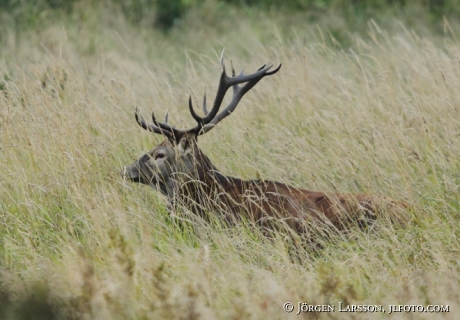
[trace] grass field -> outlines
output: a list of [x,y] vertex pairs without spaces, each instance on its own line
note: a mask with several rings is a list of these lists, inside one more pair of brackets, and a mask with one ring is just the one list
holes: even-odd
[[[5,30],[0,63],[0,302],[0,318],[35,319],[315,319],[456,319],[460,311],[459,177],[460,159],[460,46],[457,33],[446,22],[446,31],[442,36],[426,31],[417,33],[395,23],[391,31],[382,30],[373,20],[364,34],[349,34],[346,47],[319,26],[300,23],[288,27],[283,19],[259,16],[238,20],[188,18],[186,27],[175,29],[168,36],[150,30],[133,29],[116,15],[104,13],[97,18],[89,16],[84,24],[64,21],[31,31]],[[169,109],[169,122],[179,127],[194,125],[186,105],[190,89],[199,99],[206,88],[210,98],[216,90],[219,74],[219,57],[223,46],[236,68],[245,68],[250,73],[265,62],[284,63],[280,73],[262,80],[243,100],[235,113],[199,141],[200,146],[223,173],[248,179],[257,177],[282,181],[305,189],[383,195],[410,203],[412,220],[404,227],[384,223],[374,232],[358,231],[325,239],[321,250],[303,249],[293,258],[283,237],[270,240],[243,226],[225,228],[216,223],[196,223],[193,228],[180,228],[169,220],[164,197],[148,188],[121,180],[119,170],[163,139],[141,129],[134,120],[134,108],[139,105],[146,116],[153,109],[160,118]],[[448,313],[338,313],[339,301],[346,305],[413,305],[450,305]],[[334,313],[285,313],[284,302],[335,305]]]

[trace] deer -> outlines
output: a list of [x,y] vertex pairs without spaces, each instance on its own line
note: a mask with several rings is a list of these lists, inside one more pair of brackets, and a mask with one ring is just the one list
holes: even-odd
[[[193,128],[179,129],[168,124],[168,112],[163,123],[159,122],[152,111],[152,123],[148,123],[140,114],[137,107],[135,111],[135,119],[142,128],[153,133],[164,136],[165,140],[133,162],[123,168],[123,176],[133,182],[147,185],[167,196],[170,208],[176,208],[178,203],[200,217],[218,213],[223,220],[232,223],[244,220],[267,229],[272,229],[277,225],[287,226],[296,233],[304,233],[311,223],[318,223],[340,230],[350,224],[367,225],[377,218],[379,206],[383,202],[381,197],[363,194],[332,193],[304,190],[281,182],[262,180],[245,180],[225,175],[214,166],[211,161],[198,146],[198,137],[210,131],[221,121],[233,113],[244,95],[249,91],[264,77],[276,74],[281,68],[281,64],[272,70],[272,64],[264,64],[253,73],[245,75],[243,69],[237,76],[232,64],[232,76],[227,76],[223,51],[220,60],[221,71],[217,92],[211,108],[209,112],[206,105],[206,92],[203,99],[203,117],[199,116],[194,109],[191,93],[188,101],[190,114],[197,123]],[[233,92],[231,100],[225,108],[220,111],[225,95],[231,87]],[[383,199],[393,205],[398,201]]]

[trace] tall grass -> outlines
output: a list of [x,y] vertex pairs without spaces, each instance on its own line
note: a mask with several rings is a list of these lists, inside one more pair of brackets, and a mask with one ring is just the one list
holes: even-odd
[[[343,47],[323,28],[302,24],[286,27],[280,18],[215,22],[214,30],[189,15],[184,28],[172,32],[169,37],[152,31],[137,32],[116,16],[103,15],[80,26],[66,23],[16,35],[12,29],[5,35],[0,70],[0,318],[21,318],[118,319],[278,319],[296,317],[283,311],[283,302],[318,304],[396,304],[450,304],[450,313],[399,313],[396,318],[456,318],[460,301],[459,239],[459,126],[460,48],[454,30],[441,38],[409,31],[402,24],[390,33],[371,21],[366,35],[349,35],[350,47]],[[293,258],[287,241],[280,237],[269,241],[247,226],[225,228],[214,222],[181,227],[169,218],[164,197],[148,188],[123,181],[118,170],[161,141],[161,137],[148,134],[134,122],[133,108],[140,105],[146,114],[153,108],[159,116],[169,108],[170,122],[181,128],[193,124],[186,106],[190,89],[198,96],[216,91],[219,69],[218,55],[223,46],[234,65],[252,71],[265,61],[284,64],[279,74],[265,79],[246,96],[234,114],[200,140],[200,146],[222,172],[235,176],[278,180],[306,189],[383,195],[408,202],[414,207],[412,222],[403,228],[384,223],[376,232],[353,231],[353,235],[337,235],[326,241],[320,251],[304,247]],[[306,318],[387,318],[386,314],[335,313],[301,314]]]

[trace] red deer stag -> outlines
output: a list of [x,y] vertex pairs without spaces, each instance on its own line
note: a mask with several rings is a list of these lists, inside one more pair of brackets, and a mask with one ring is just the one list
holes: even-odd
[[[263,77],[272,75],[280,70],[281,64],[271,72],[272,65],[263,65],[254,73],[244,76],[243,71],[237,76],[232,65],[232,78],[226,74],[223,55],[221,59],[221,76],[214,103],[209,113],[206,107],[206,95],[204,96],[203,105],[204,117],[200,117],[194,110],[190,95],[189,102],[189,111],[198,124],[193,128],[182,130],[167,124],[167,114],[164,123],[157,121],[152,111],[152,124],[147,123],[136,109],[135,117],[139,125],[146,130],[165,136],[167,139],[124,169],[124,176],[133,181],[151,186],[168,196],[171,205],[182,204],[194,213],[204,217],[209,213],[220,212],[228,222],[237,221],[242,218],[265,227],[273,227],[273,222],[286,224],[298,232],[303,232],[310,221],[325,223],[335,228],[341,229],[350,222],[360,224],[375,219],[378,199],[374,196],[316,192],[299,189],[279,182],[259,180],[244,180],[224,175],[212,164],[210,160],[197,146],[197,136],[207,133],[218,123],[233,112],[244,94],[256,85]],[[233,88],[233,96],[230,103],[219,113],[225,94],[229,88]]]

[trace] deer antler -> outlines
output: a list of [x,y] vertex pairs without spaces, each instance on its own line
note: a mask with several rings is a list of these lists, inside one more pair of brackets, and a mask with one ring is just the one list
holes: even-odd
[[[242,97],[264,77],[268,75],[272,75],[279,71],[281,64],[273,70],[269,71],[273,65],[264,64],[254,73],[248,75],[244,75],[244,68],[237,77],[232,63],[232,77],[229,77],[226,73],[224,61],[224,52],[222,52],[221,59],[221,76],[215,100],[211,111],[202,118],[196,114],[193,108],[191,98],[189,100],[189,108],[193,118],[198,122],[197,126],[186,131],[193,132],[200,135],[209,131],[219,122],[234,111]],[[231,101],[224,110],[217,114],[227,91],[231,87],[233,87],[233,96]],[[205,101],[202,108],[206,110]],[[245,85],[241,86],[238,85],[243,83],[247,83]],[[206,99],[206,94],[204,97],[204,102]]]
[[[264,64],[254,73],[248,75],[244,75],[244,68],[237,76],[232,63],[232,77],[229,77],[226,73],[224,61],[224,50],[221,56],[221,74],[218,88],[212,108],[208,113],[206,106],[206,93],[204,94],[203,105],[204,117],[200,117],[195,111],[193,107],[191,94],[189,98],[189,109],[192,116],[197,122],[196,126],[190,129],[182,130],[173,127],[167,124],[167,115],[165,123],[161,123],[156,120],[152,111],[152,119],[154,124],[147,124],[144,119],[140,116],[136,109],[136,120],[143,128],[156,133],[162,134],[169,138],[179,139],[184,133],[194,133],[197,135],[201,135],[211,130],[215,125],[234,111],[242,97],[264,77],[269,75],[273,75],[280,70],[281,64],[273,70],[269,71],[273,65]],[[232,99],[225,109],[218,113],[224,98],[230,86],[234,89]],[[245,83],[242,87],[238,85]]]
[[169,138],[173,138],[180,135],[182,131],[178,129],[171,126],[167,124],[168,118],[168,113],[166,114],[164,123],[158,122],[155,117],[153,110],[152,113],[152,120],[154,124],[150,124],[145,121],[143,117],[139,114],[139,112],[138,108],[136,108],[135,115],[136,120],[141,127],[147,130],[155,133],[164,135]]

